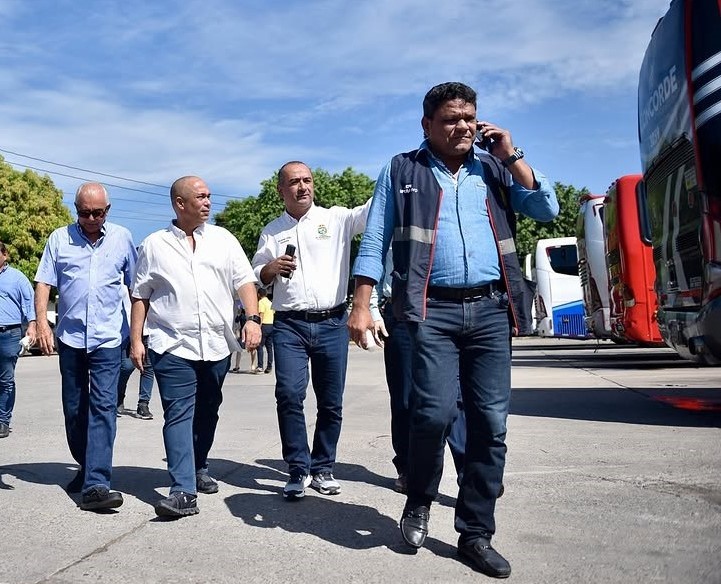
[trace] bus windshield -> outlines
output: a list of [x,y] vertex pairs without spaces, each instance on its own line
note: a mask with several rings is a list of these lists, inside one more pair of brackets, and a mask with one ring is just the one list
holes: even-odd
[[546,252],[552,269],[555,273],[573,276],[578,276],[578,264],[577,249],[576,245],[564,245],[546,248]]

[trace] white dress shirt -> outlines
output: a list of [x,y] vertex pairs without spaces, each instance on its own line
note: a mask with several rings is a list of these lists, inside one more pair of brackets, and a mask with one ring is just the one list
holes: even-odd
[[233,332],[234,302],[237,290],[244,284],[256,281],[252,268],[238,240],[226,229],[205,223],[194,230],[195,252],[191,247],[184,232],[172,223],[167,229],[155,232],[146,238],[141,245],[132,290],[132,297],[149,300],[145,331],[148,336],[148,348],[160,354],[167,352],[188,360],[217,361],[240,349]]
[[350,270],[350,249],[352,237],[364,231],[371,199],[366,204],[350,209],[339,207],[324,208],[313,205],[304,216],[297,221],[286,212],[266,226],[261,234],[257,251],[253,259],[253,267],[259,282],[261,269],[272,260],[284,254],[288,243],[296,246],[295,256],[297,267],[291,279],[278,276],[266,287],[273,286],[273,309],[277,311],[300,310],[327,310],[335,307],[346,301]]

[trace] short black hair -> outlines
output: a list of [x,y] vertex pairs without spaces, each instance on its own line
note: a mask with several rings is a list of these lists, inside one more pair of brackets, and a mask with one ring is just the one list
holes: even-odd
[[293,160],[287,162],[282,165],[278,171],[278,184],[282,183],[283,179],[284,172],[287,167],[293,165],[301,165],[306,166],[310,171],[310,167],[305,163],[301,161],[297,160]]
[[476,107],[477,101],[477,94],[471,87],[459,82],[447,82],[435,86],[430,89],[425,96],[423,102],[423,115],[427,118],[432,119],[438,108],[445,102],[456,99],[460,99]]

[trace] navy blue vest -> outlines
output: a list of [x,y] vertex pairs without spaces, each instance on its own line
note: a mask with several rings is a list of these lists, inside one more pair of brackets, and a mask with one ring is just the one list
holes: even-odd
[[[394,316],[399,320],[420,322],[426,319],[426,294],[433,260],[442,193],[441,188],[433,173],[426,149],[396,155],[391,162],[391,180],[398,219],[393,236],[392,300]],[[523,278],[515,247],[516,215],[510,205],[507,188],[501,182],[503,169],[495,159],[484,153],[479,153],[488,193],[487,202],[491,224],[499,254],[503,281],[509,296],[509,319],[513,335],[527,335],[533,333],[531,310],[535,289],[534,284]]]

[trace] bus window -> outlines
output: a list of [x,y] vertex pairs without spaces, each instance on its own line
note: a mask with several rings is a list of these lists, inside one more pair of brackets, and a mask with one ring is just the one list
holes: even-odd
[[636,192],[639,225],[640,229],[641,240],[648,245],[652,244],[652,239],[651,226],[648,211],[645,184],[642,180],[637,183]]
[[578,262],[577,249],[576,245],[548,247],[546,251],[552,270],[559,274],[574,276],[578,276]]

